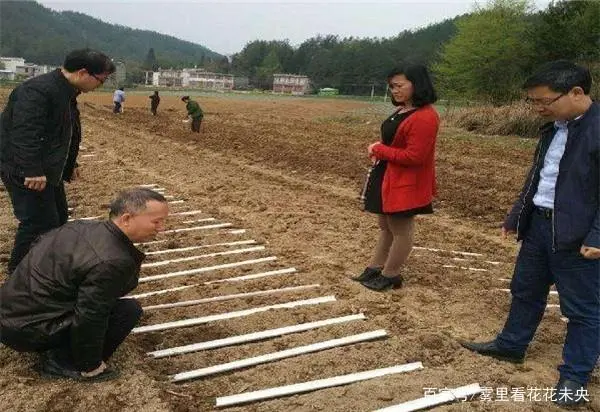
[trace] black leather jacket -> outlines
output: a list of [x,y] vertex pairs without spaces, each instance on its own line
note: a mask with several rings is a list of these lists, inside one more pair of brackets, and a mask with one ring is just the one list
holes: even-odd
[[9,97],[8,102],[2,114],[0,130],[0,169],[21,177],[46,176],[49,183],[56,185],[63,180],[69,181],[74,169],[81,139],[81,128],[76,99],[78,92],[58,70],[28,80],[13,90]]
[[91,370],[100,365],[109,315],[117,300],[137,287],[140,267],[144,256],[112,221],[96,222],[77,222],[69,223],[42,235],[13,273],[0,288],[0,329],[13,334],[17,333],[29,340],[34,340],[39,346],[56,341],[58,336],[69,334],[73,358],[78,370]]

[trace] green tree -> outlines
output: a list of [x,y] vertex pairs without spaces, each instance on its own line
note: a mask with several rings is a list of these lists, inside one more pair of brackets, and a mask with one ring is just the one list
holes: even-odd
[[545,11],[541,12],[539,17],[532,26],[531,35],[534,40],[536,64],[558,59],[566,59],[591,62],[600,60],[600,1],[560,1],[555,3],[551,3]]
[[272,88],[273,74],[277,73],[282,71],[282,66],[279,60],[276,50],[273,49],[267,54],[256,71],[256,77],[255,84],[259,87],[263,89],[268,89]]
[[220,59],[218,63],[218,72],[221,73],[229,73],[230,69],[230,65],[229,60],[227,57],[224,57]]
[[146,57],[143,68],[147,70],[158,71],[159,66],[158,63],[155,53],[154,48],[150,48]]
[[449,94],[456,94],[470,98],[483,98],[495,104],[506,103],[520,94],[520,87],[533,54],[532,44],[526,35],[528,31],[528,14],[531,9],[530,0],[493,0],[486,7],[478,9],[472,14],[457,21],[457,33],[442,49],[440,61],[434,68],[442,89]]

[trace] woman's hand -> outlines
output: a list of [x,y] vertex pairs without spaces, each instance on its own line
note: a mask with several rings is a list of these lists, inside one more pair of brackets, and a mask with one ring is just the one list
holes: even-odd
[[377,145],[381,143],[379,142],[375,142],[368,146],[368,154],[369,158],[373,164],[377,161],[377,159],[374,154],[373,152],[373,148]]

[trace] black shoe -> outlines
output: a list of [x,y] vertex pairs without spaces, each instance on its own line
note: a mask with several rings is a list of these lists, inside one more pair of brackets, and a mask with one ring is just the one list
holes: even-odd
[[585,387],[576,381],[560,379],[555,388],[556,391],[554,395],[553,401],[557,406],[564,407],[575,407],[581,405],[588,400],[588,396],[589,396]]
[[44,378],[49,379],[67,378],[82,382],[99,382],[106,381],[118,378],[121,374],[119,372],[110,368],[106,368],[102,373],[91,377],[83,377],[80,372],[69,367],[62,365],[55,359],[50,356],[46,356],[42,360],[39,366],[40,375]]
[[514,363],[523,363],[525,355],[524,353],[504,350],[498,348],[497,344],[495,340],[487,342],[479,343],[462,341],[460,344],[467,349],[478,353],[485,356],[489,356],[499,360],[506,361]]
[[394,277],[387,277],[382,275],[378,275],[359,282],[364,286],[372,290],[379,291],[384,291],[389,290],[394,288],[398,288],[402,287],[403,278],[399,275]]
[[381,274],[381,269],[366,267],[364,271],[358,276],[351,278],[354,281],[361,282],[377,276]]

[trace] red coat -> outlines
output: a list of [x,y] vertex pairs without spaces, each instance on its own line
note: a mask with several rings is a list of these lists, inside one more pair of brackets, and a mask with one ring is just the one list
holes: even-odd
[[372,150],[373,154],[377,159],[388,161],[382,184],[382,193],[383,213],[389,213],[402,211],[425,206],[431,203],[436,193],[435,166],[435,146],[440,122],[438,113],[430,104],[419,109],[404,120],[397,129],[392,143],[389,147],[381,143],[374,146]]

